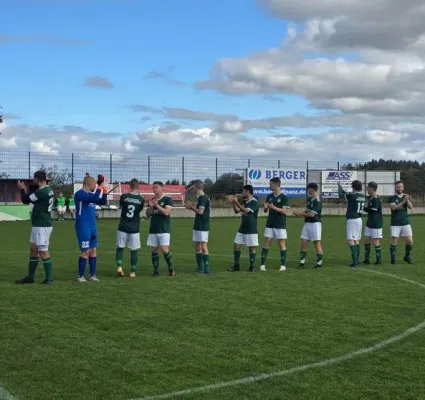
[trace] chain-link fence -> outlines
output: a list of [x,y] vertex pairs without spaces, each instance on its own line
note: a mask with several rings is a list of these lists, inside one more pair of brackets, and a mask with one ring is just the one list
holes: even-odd
[[[218,199],[222,196],[241,192],[247,169],[257,167],[272,169],[302,170],[307,172],[307,183],[314,182],[318,184],[321,192],[326,188],[324,177],[327,171],[354,171],[358,180],[365,184],[373,179],[380,186],[380,192],[386,196],[392,194],[394,182],[399,179],[405,182],[406,191],[417,201],[423,202],[425,194],[425,169],[423,164],[406,162],[405,168],[401,162],[391,164],[386,161],[360,162],[331,161],[325,162],[306,161],[297,159],[247,159],[227,157],[162,157],[146,155],[103,154],[97,153],[61,153],[10,151],[0,153],[0,171],[4,186],[4,180],[30,179],[36,170],[45,169],[56,187],[72,188],[74,183],[81,182],[87,172],[94,176],[101,173],[108,177],[110,182],[123,183],[129,182],[134,177],[147,184],[160,180],[166,184],[188,185],[193,180],[201,179],[205,182],[210,195]],[[0,189],[0,201],[7,201],[2,189]],[[337,198],[324,201],[338,203]]]

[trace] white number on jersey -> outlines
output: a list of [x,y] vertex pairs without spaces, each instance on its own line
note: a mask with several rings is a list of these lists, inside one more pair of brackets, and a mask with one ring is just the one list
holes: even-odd
[[126,215],[127,218],[132,218],[134,217],[135,207],[134,205],[129,205],[128,207],[128,211]]
[[358,205],[357,212],[360,213],[363,211],[364,203],[362,202],[358,202]]
[[54,198],[52,197],[48,199],[50,200],[49,201],[48,212],[51,212],[53,208],[54,202]]

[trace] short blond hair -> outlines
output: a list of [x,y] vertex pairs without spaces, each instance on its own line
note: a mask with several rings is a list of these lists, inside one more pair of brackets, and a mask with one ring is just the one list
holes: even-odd
[[83,181],[83,185],[85,184],[89,184],[96,183],[96,180],[91,176],[87,175],[87,177],[86,175]]

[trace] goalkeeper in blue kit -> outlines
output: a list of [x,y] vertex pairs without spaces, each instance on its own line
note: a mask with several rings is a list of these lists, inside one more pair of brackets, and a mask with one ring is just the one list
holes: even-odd
[[96,278],[97,258],[96,250],[98,245],[98,236],[96,222],[96,205],[105,205],[107,201],[107,186],[104,179],[100,174],[97,184],[95,179],[90,176],[86,176],[83,181],[83,187],[74,194],[76,209],[76,219],[75,228],[80,250],[80,256],[78,262],[78,281],[81,283],[86,282],[85,276],[85,272],[87,261],[89,261],[90,273],[90,281],[95,282],[99,280]]

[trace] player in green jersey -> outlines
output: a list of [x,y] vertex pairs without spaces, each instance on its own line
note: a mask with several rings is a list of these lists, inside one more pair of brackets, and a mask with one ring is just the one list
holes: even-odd
[[172,261],[172,255],[169,249],[170,243],[170,238],[171,226],[170,215],[172,210],[173,204],[172,198],[165,196],[163,190],[164,183],[156,180],[153,184],[153,192],[155,196],[149,201],[146,214],[148,218],[151,218],[147,245],[152,248],[153,277],[159,275],[159,257],[158,250],[161,249],[167,264],[170,277],[171,276],[176,276]]
[[360,265],[360,243],[362,232],[362,221],[361,214],[363,210],[365,202],[365,196],[362,192],[363,189],[362,184],[359,180],[354,180],[351,185],[352,189],[351,193],[345,192],[340,184],[338,184],[338,190],[339,198],[347,200],[347,204],[346,219],[347,219],[346,234],[347,242],[350,247],[352,259],[352,263],[349,267],[356,268]]
[[130,257],[131,267],[130,278],[134,278],[136,276],[136,272],[138,260],[138,251],[141,247],[140,236],[140,214],[143,209],[145,201],[143,197],[140,195],[139,186],[139,180],[135,178],[130,181],[130,191],[121,195],[120,200],[121,215],[117,233],[116,258],[117,270],[117,276],[121,277],[124,276],[124,272],[122,268],[124,248],[127,247],[130,249]]
[[375,265],[382,264],[380,240],[382,239],[382,231],[383,221],[381,201],[377,194],[378,184],[375,182],[369,182],[367,188],[368,196],[363,210],[368,213],[368,217],[364,234],[365,238],[365,255],[364,264],[370,264],[370,258],[371,244],[375,246],[376,260]]
[[195,186],[197,197],[197,205],[190,201],[186,201],[186,208],[193,211],[195,214],[195,220],[194,222],[192,239],[194,243],[195,247],[197,267],[197,272],[200,273],[210,274],[208,244],[210,224],[210,199],[204,192],[204,185],[202,181],[197,181],[194,186]]
[[405,241],[405,254],[403,260],[410,264],[412,263],[411,254],[413,243],[413,238],[412,229],[409,220],[408,210],[414,209],[412,203],[410,200],[409,195],[404,193],[404,185],[402,181],[397,181],[395,184],[395,195],[390,197],[389,201],[391,212],[391,233],[392,241],[390,249],[391,264],[396,264],[396,250],[399,238],[403,237]]
[[27,276],[22,279],[15,281],[18,284],[34,283],[34,278],[40,257],[42,260],[45,272],[45,279],[42,284],[49,284],[53,283],[52,274],[52,261],[49,251],[49,242],[52,231],[52,222],[51,213],[54,203],[54,193],[47,183],[47,177],[45,171],[37,171],[34,175],[34,182],[38,188],[31,194],[28,193],[26,186],[23,182],[18,183],[21,191],[21,199],[24,204],[33,204],[33,209],[31,214],[32,228],[30,242],[30,255]]
[[304,224],[301,235],[301,240],[300,263],[299,268],[304,268],[307,255],[308,245],[310,241],[313,241],[316,252],[316,264],[313,268],[318,268],[322,267],[323,259],[323,253],[321,241],[322,226],[321,219],[322,205],[318,191],[318,185],[315,183],[309,183],[307,187],[308,195],[309,197],[305,211],[292,213],[296,216],[304,218]]
[[58,219],[59,221],[63,221],[64,219],[64,215],[66,211],[66,199],[63,194],[61,191],[56,199],[57,211]]
[[72,196],[67,199],[68,203],[68,209],[71,215],[71,219],[75,219],[75,201],[74,196]]
[[237,214],[241,213],[241,223],[234,241],[234,265],[227,270],[232,272],[236,271],[240,271],[240,264],[241,246],[244,245],[249,248],[250,259],[249,266],[249,272],[255,272],[256,250],[258,246],[258,239],[257,220],[259,208],[257,199],[253,195],[253,187],[250,185],[244,185],[242,193],[243,200],[241,204],[235,196],[230,196],[229,198],[233,205],[234,212]]
[[266,271],[266,262],[270,245],[273,239],[276,239],[280,250],[280,271],[286,271],[286,257],[287,259],[286,244],[287,235],[286,226],[286,214],[289,208],[289,203],[288,198],[281,190],[281,180],[277,177],[275,177],[270,180],[270,186],[272,193],[268,195],[264,204],[264,212],[268,214],[264,236],[264,246],[262,250],[260,271]]

